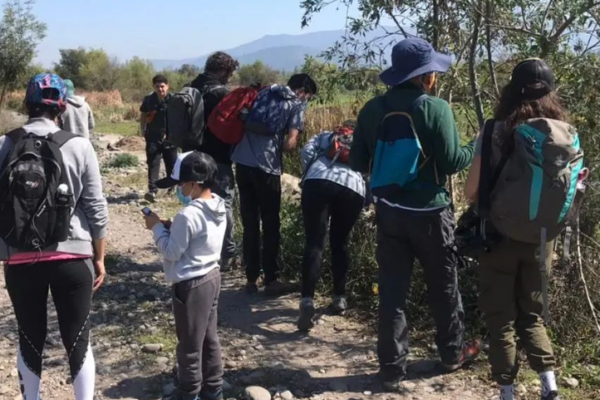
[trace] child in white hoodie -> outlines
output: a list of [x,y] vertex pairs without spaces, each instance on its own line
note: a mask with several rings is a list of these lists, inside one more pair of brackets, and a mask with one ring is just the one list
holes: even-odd
[[219,263],[226,226],[226,212],[224,200],[212,193],[211,188],[214,183],[217,167],[211,156],[195,151],[179,155],[171,176],[157,182],[159,188],[166,189],[177,185],[177,195],[184,207],[175,217],[168,228],[154,212],[146,217],[146,226],[153,231],[154,240],[164,259],[165,278],[172,284],[172,296],[178,342],[177,349],[178,375],[179,387],[172,400],[222,400],[223,373],[220,343],[217,334],[217,307],[221,281]]

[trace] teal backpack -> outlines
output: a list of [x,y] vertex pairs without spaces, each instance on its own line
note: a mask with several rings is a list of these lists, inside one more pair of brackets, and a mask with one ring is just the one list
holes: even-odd
[[[408,185],[416,179],[421,169],[430,161],[430,157],[425,154],[413,122],[412,116],[428,97],[425,93],[416,99],[409,110],[403,111],[391,110],[384,97],[381,99],[387,112],[378,131],[371,173],[371,190],[374,197],[385,199],[392,202],[399,202]],[[410,187],[414,190],[418,190],[418,187]]]

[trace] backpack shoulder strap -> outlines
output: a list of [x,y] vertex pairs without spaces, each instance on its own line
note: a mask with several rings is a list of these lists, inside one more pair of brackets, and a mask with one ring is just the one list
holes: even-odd
[[482,141],[481,164],[479,184],[478,203],[478,215],[483,219],[489,218],[491,200],[490,199],[494,183],[491,182],[492,174],[492,161],[493,135],[496,121],[493,118],[485,122],[483,133]]
[[24,128],[20,128],[15,130],[14,130],[6,134],[7,137],[15,144],[24,138],[27,134],[26,130]]
[[50,139],[60,148],[61,147],[69,141],[74,138],[78,136],[74,134],[63,130],[60,130],[50,135]]

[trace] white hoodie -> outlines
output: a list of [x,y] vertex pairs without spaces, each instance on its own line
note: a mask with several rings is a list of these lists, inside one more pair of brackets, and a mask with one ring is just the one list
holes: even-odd
[[72,96],[68,98],[66,111],[61,115],[64,130],[84,137],[84,138],[89,139],[91,130],[92,132],[95,127],[95,122],[92,110],[87,102],[86,102],[84,97],[78,96]]
[[199,277],[204,276],[219,266],[223,241],[226,227],[226,210],[224,200],[218,196],[213,194],[213,198],[209,200],[197,199],[184,208],[175,216],[170,231],[162,224],[157,224],[153,229],[153,236],[159,251],[164,257],[163,265],[167,281],[173,284]]

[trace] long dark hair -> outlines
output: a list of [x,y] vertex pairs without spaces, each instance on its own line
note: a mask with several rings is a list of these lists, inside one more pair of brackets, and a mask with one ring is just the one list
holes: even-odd
[[498,143],[502,149],[503,153],[507,153],[512,150],[514,142],[514,134],[518,126],[530,119],[535,118],[545,118],[557,120],[565,122],[570,122],[570,117],[568,112],[563,106],[559,95],[554,91],[551,92],[538,99],[532,100],[524,98],[523,94],[517,90],[509,83],[502,91],[500,100],[495,110],[495,119],[504,122],[505,126],[498,138]]

